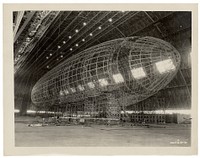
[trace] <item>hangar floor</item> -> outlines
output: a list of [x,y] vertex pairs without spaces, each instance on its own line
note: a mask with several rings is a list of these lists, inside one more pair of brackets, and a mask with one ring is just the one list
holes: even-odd
[[15,145],[18,147],[45,147],[82,146],[120,146],[118,147],[127,146],[139,147],[158,146],[190,146],[191,142],[190,138],[191,136],[191,126],[189,125],[169,124],[165,125],[165,128],[151,127],[150,128],[138,126],[129,127],[123,126],[113,126],[111,127],[103,125],[92,125],[88,127],[80,125],[62,126],[55,126],[33,127],[28,127],[26,119],[19,119],[16,121],[15,119]]

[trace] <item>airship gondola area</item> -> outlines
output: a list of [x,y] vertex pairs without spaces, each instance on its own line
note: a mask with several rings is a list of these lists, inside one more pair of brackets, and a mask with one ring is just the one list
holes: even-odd
[[[19,146],[28,145],[50,146],[47,140],[37,142],[37,125],[46,128],[43,134],[39,133],[39,137],[50,137],[52,127],[56,131],[54,137],[59,139],[58,133],[60,129],[64,139],[60,140],[64,146],[77,145],[93,146],[110,145],[137,146],[154,146],[158,144],[162,146],[189,146],[191,142],[190,137],[192,116],[191,115],[191,56],[192,52],[191,45],[191,27],[192,13],[188,11],[86,11],[54,11],[48,10],[34,11],[13,11],[13,27],[14,97],[14,102],[16,130],[16,144]],[[19,140],[23,137],[23,130],[31,131],[33,135],[28,138],[33,140],[29,142]],[[115,132],[107,134],[99,132],[100,127],[104,129],[119,129]],[[138,139],[149,139],[149,144],[144,141],[138,142],[131,139],[137,135]],[[68,131],[74,132],[74,141],[68,142],[69,136]],[[99,134],[104,141],[97,142]],[[166,134],[162,142],[155,138],[160,138]],[[87,140],[89,132],[92,140]],[[124,139],[117,135],[126,135]],[[108,141],[112,137],[116,142]],[[152,138],[148,138],[148,134],[152,134]],[[53,144],[58,147],[60,142]],[[131,136],[134,132],[139,134]],[[83,138],[78,133],[82,132]],[[174,129],[172,133],[168,129]],[[94,127],[92,132],[89,128]],[[176,135],[180,131],[180,136]],[[76,135],[80,140],[76,140]]]

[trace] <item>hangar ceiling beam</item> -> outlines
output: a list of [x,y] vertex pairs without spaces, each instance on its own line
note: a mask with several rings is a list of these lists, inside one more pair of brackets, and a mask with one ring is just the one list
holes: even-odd
[[16,42],[16,41],[25,28],[28,24],[32,18],[35,13],[35,11],[31,11],[33,12],[30,12],[26,20],[23,25],[17,33],[14,39],[14,42]]
[[159,27],[158,24],[159,26],[160,22],[156,23],[155,19],[154,21],[153,19],[145,10],[144,12],[149,18],[154,24],[155,22],[155,25],[154,25],[159,32],[160,32],[162,36],[163,38],[163,33]]
[[15,24],[15,27],[13,33],[13,38],[15,38],[15,36],[19,27],[19,26],[24,14],[24,11],[19,11],[18,13],[17,11],[17,16]]

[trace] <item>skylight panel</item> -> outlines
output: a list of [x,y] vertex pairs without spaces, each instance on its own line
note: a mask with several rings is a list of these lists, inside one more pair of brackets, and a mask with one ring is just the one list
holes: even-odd
[[118,74],[114,74],[113,77],[114,81],[116,82],[114,83],[120,83],[124,82],[124,80],[123,76],[119,73]]
[[70,88],[73,93],[75,93],[76,92],[75,88]]
[[95,86],[93,82],[89,82],[88,84],[89,88],[95,88]]
[[165,59],[167,60],[160,61],[156,63],[157,70],[158,70],[160,74],[166,73],[172,71],[176,70],[175,69],[175,65],[173,63],[172,59]]
[[60,92],[61,97],[62,96],[64,95],[64,94],[62,90]]
[[84,90],[84,87],[82,85],[78,85],[79,90],[82,91]]
[[137,68],[131,70],[132,76],[136,79],[140,79],[146,77],[146,74],[143,68],[141,67]]
[[108,81],[104,78],[103,79],[99,79],[99,84],[103,87],[107,86],[108,85]]
[[66,90],[64,90],[64,92],[66,95],[70,93],[69,92],[66,88]]

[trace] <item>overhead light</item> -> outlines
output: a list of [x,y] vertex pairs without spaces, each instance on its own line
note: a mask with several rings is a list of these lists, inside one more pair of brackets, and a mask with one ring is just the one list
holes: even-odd
[[104,78],[102,79],[100,79],[98,80],[100,85],[103,87],[107,86],[108,85],[108,81]]
[[112,18],[111,18],[107,21],[112,22]]
[[75,45],[78,47],[78,44]]
[[85,22],[82,24],[85,26],[88,24]]
[[46,67],[49,68],[49,66]]
[[90,36],[93,36],[92,32],[91,34],[90,32]]
[[69,36],[69,40],[70,39],[73,37]]
[[18,109],[14,109],[14,113],[19,113],[21,111]]
[[52,56],[51,52],[50,55],[51,56]]
[[82,39],[83,43],[85,40],[86,39]]
[[27,36],[26,41],[30,41],[30,38],[28,37]]
[[93,82],[88,82],[90,83],[87,83],[90,89],[91,88],[95,88],[95,86]]
[[80,31],[77,29],[74,31],[77,33]]
[[101,26],[99,26],[98,29],[101,29]]
[[62,48],[60,47],[62,46],[58,46],[58,49]]
[[49,57],[46,57],[47,60]]
[[132,76],[136,79],[140,79],[146,77],[146,74],[143,68],[141,67],[137,68],[131,70]]
[[27,110],[27,113],[36,113],[36,111],[32,110]]
[[84,87],[82,85],[78,85],[79,90],[82,91],[84,90]]
[[172,59],[165,59],[167,60],[160,61],[156,63],[157,71],[158,69],[159,73],[163,74],[164,73],[175,70],[175,65],[173,63]]
[[71,51],[74,49],[70,48],[70,52]]
[[67,43],[65,42],[67,41],[63,41],[63,44]]
[[59,60],[58,57],[57,60]]
[[63,58],[63,55],[61,55],[61,58]]
[[116,82],[114,83],[120,83],[124,82],[124,80],[123,76],[119,73],[118,74],[114,74],[113,77],[114,81]]

